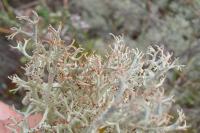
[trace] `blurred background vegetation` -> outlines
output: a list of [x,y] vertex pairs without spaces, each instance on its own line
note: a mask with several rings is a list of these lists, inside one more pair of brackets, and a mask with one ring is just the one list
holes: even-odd
[[[165,85],[166,91],[175,95],[176,105],[180,105],[186,114],[188,122],[192,127],[186,132],[191,133],[200,133],[200,39],[200,0],[118,0],[1,0],[0,3],[0,99],[9,104],[14,104],[18,109],[22,108],[21,98],[24,94],[21,92],[14,94],[9,93],[9,90],[15,87],[7,77],[12,74],[16,73],[22,76],[23,70],[21,68],[27,60],[19,53],[8,46],[16,43],[7,40],[5,36],[11,33],[10,27],[20,25],[14,16],[30,15],[32,10],[34,10],[40,15],[40,36],[45,38],[46,29],[49,24],[56,26],[61,22],[63,26],[62,37],[65,42],[69,44],[74,38],[77,44],[80,44],[88,50],[93,49],[97,50],[100,54],[104,54],[106,47],[110,44],[111,38],[108,33],[112,33],[116,35],[123,35],[127,43],[131,47],[137,47],[143,50],[149,45],[162,45],[167,50],[174,53],[174,57],[179,57],[180,63],[186,65],[182,72],[175,71],[171,71],[166,81]],[[16,39],[21,40],[20,35]]]

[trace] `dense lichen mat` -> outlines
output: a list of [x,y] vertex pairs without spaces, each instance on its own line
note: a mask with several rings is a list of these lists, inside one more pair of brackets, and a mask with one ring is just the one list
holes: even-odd
[[[34,132],[38,131],[45,132],[87,132],[91,133],[100,132],[165,132],[187,129],[185,117],[182,110],[178,110],[176,120],[172,121],[172,117],[169,113],[170,108],[174,100],[173,96],[169,96],[165,95],[164,90],[162,86],[168,71],[172,69],[180,70],[182,66],[177,64],[177,59],[172,59],[172,54],[164,50],[164,48],[156,45],[148,47],[146,51],[142,52],[136,48],[128,48],[122,36],[113,36],[114,40],[112,45],[110,45],[105,55],[101,56],[94,51],[89,53],[82,47],[74,45],[74,41],[68,45],[62,40],[60,36],[62,29],[61,25],[56,29],[51,26],[48,27],[47,34],[45,39],[41,39],[38,30],[38,26],[39,18],[36,12],[33,11],[33,17],[23,16],[19,16],[18,19],[27,22],[32,30],[32,32],[23,30],[23,27],[18,28],[14,27],[10,29],[14,32],[7,38],[12,40],[17,34],[22,34],[26,37],[21,41],[17,41],[17,46],[12,48],[17,49],[29,60],[24,69],[24,79],[16,75],[9,77],[18,87],[12,91],[16,91],[25,90],[26,94],[22,101],[23,104],[28,106],[27,110],[23,114],[27,117],[34,114],[42,114],[42,118],[38,125],[33,128],[29,128],[26,119],[15,124],[20,128],[22,132]],[[33,44],[33,50],[29,54],[26,49],[29,44]]]

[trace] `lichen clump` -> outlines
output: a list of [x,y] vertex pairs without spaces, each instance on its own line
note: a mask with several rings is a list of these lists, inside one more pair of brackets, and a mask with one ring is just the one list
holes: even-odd
[[[184,114],[179,110],[177,119],[171,122],[172,118],[169,114],[169,110],[173,100],[173,96],[165,96],[162,86],[168,70],[181,67],[177,65],[176,60],[172,60],[172,55],[159,46],[150,46],[145,53],[142,52],[137,49],[131,49],[126,46],[122,36],[114,36],[114,43],[110,47],[106,55],[101,56],[92,51],[89,55],[83,48],[72,45],[73,43],[66,45],[60,36],[61,26],[55,29],[50,25],[47,33],[48,39],[44,40],[39,40],[38,25],[38,15],[34,12],[32,19],[26,16],[19,17],[20,20],[24,20],[33,26],[33,32],[31,33],[25,31],[20,28],[12,28],[15,32],[7,37],[11,39],[19,33],[26,35],[24,42],[19,42],[15,48],[19,50],[30,60],[26,65],[24,74],[26,78],[24,80],[16,75],[11,77],[12,81],[18,86],[14,91],[25,90],[26,94],[22,102],[28,106],[26,112],[22,112],[26,117],[33,114],[39,113],[43,116],[40,122],[35,128],[29,128],[26,119],[18,124],[22,132],[34,132],[38,131],[43,132],[79,133],[114,132],[138,132],[165,132],[177,130],[184,130],[187,128]],[[25,49],[30,42],[34,45],[34,50],[30,53]]]

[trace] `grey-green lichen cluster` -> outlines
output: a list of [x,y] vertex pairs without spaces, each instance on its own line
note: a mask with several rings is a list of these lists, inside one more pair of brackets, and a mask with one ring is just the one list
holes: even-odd
[[[26,94],[22,102],[28,106],[26,112],[22,112],[26,117],[38,113],[42,114],[42,118],[36,127],[30,129],[25,118],[21,123],[17,123],[23,133],[41,131],[39,132],[74,133],[88,133],[121,132],[125,133],[132,132],[140,133],[145,132],[156,133],[180,130],[185,130],[187,127],[184,114],[181,110],[178,110],[178,118],[172,122],[172,116],[168,114],[173,100],[173,96],[166,96],[162,85],[165,79],[167,71],[174,68],[180,68],[181,66],[177,65],[177,61],[172,59],[172,55],[161,47],[157,46],[148,47],[147,51],[143,53],[137,49],[131,49],[126,46],[122,36],[117,37],[113,35],[114,39],[114,43],[110,47],[105,56],[101,56],[93,52],[89,54],[85,52],[83,48],[74,46],[73,43],[65,45],[60,36],[61,26],[56,29],[49,25],[47,36],[44,40],[40,39],[38,32],[38,15],[33,11],[34,15],[32,19],[26,16],[19,17],[20,20],[24,20],[33,26],[33,32],[29,33],[20,28],[12,28],[15,32],[7,37],[11,39],[20,32],[26,36],[23,42],[19,42],[15,48],[22,52],[30,61],[25,65],[25,80],[15,75],[11,77],[12,81],[18,86],[14,91],[25,90]],[[34,44],[34,49],[31,54],[26,51],[26,46],[30,43]]]

